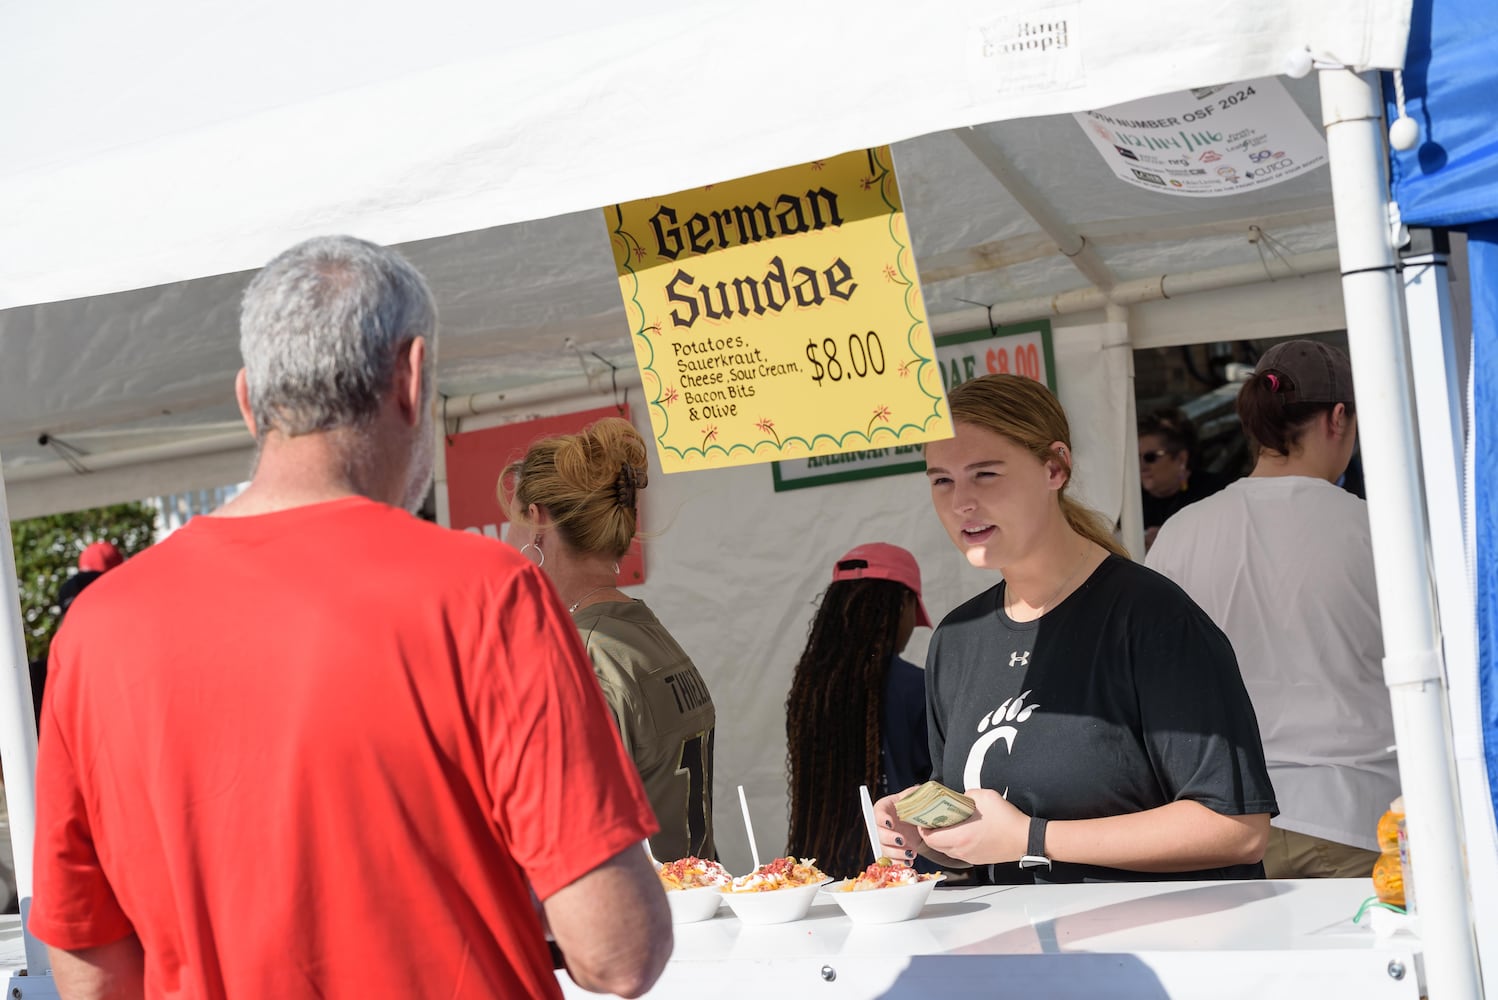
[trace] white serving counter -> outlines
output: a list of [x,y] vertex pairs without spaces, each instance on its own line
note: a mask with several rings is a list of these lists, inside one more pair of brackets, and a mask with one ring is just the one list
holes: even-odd
[[[1368,916],[1358,925],[1350,920],[1372,888],[1368,879],[1332,880],[1110,884],[937,889],[918,919],[893,925],[853,925],[830,899],[819,898],[805,920],[783,925],[744,927],[724,906],[712,921],[675,926],[675,955],[650,997],[698,1000],[886,997],[916,1000],[993,996],[1040,1000],[1107,997],[1284,1000],[1296,998],[1416,999],[1418,939],[1404,932],[1376,937]],[[25,964],[18,916],[0,917],[0,970],[10,974]],[[43,1000],[57,996],[49,980],[10,976],[5,1000]],[[561,973],[568,997],[594,997],[578,989]]]
[[[674,958],[649,997],[724,1000],[728,998],[941,998],[983,996],[1026,998],[1270,998],[1414,998],[1419,996],[1416,962],[1420,942],[1407,932],[1376,937],[1367,915],[1359,925],[1351,919],[1372,889],[1368,879],[1231,882],[1190,882],[937,889],[918,919],[893,925],[853,925],[831,900],[820,897],[805,920],[780,926],[744,926],[724,906],[712,921],[676,926]],[[562,974],[568,997],[589,997]]]

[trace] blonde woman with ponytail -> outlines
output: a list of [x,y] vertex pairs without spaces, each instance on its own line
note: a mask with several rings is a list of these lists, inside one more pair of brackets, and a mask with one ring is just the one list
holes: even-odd
[[955,437],[926,445],[927,471],[936,512],[957,548],[974,567],[999,571],[1003,580],[946,616],[929,643],[926,683],[934,779],[973,798],[977,811],[964,822],[934,830],[901,822],[893,807],[900,793],[881,799],[875,808],[886,853],[908,861],[920,854],[945,867],[974,866],[978,880],[1006,883],[1258,878],[1275,803],[1254,714],[1227,638],[1175,584],[1128,559],[1100,517],[1068,495],[1074,459],[1066,415],[1041,383],[1012,375],[992,375],[965,382],[949,394]]
[[627,420],[607,417],[577,433],[546,438],[531,445],[525,457],[507,468],[498,491],[512,523],[509,540],[549,576],[577,625],[625,746],[635,763],[661,828],[650,840],[652,853],[663,862],[687,857],[716,858],[712,824],[713,743],[716,712],[707,688],[695,665],[647,606],[617,589],[618,560],[626,554],[638,528],[638,493],[648,485],[645,440]]

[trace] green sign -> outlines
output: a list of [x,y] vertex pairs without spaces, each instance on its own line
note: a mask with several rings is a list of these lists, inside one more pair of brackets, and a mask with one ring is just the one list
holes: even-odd
[[[1051,327],[1047,319],[1008,325],[996,331],[981,330],[936,337],[936,355],[945,391],[976,376],[994,373],[1010,373],[1024,375],[1045,383],[1054,394],[1056,388]],[[771,467],[776,492],[924,470],[923,445],[911,444],[774,462]]]

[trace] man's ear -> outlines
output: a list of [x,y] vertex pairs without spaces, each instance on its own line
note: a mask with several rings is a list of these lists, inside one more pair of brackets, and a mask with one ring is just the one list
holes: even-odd
[[248,386],[246,369],[242,367],[238,371],[235,377],[235,397],[241,416],[252,436],[258,439],[258,431],[257,422],[252,411]]
[[396,400],[403,418],[410,426],[419,426],[422,420],[422,376],[427,350],[425,337],[418,336],[413,338],[405,348],[400,351],[397,361],[395,379]]

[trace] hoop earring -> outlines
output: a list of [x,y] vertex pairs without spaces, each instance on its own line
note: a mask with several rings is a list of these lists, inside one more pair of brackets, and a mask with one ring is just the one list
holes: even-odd
[[527,549],[534,548],[537,552],[540,558],[535,563],[538,569],[544,567],[545,557],[544,552],[539,545],[533,542],[529,542],[520,549],[521,554],[525,555]]
[[613,572],[615,575],[617,577],[621,571],[620,566],[617,560],[612,563]]

